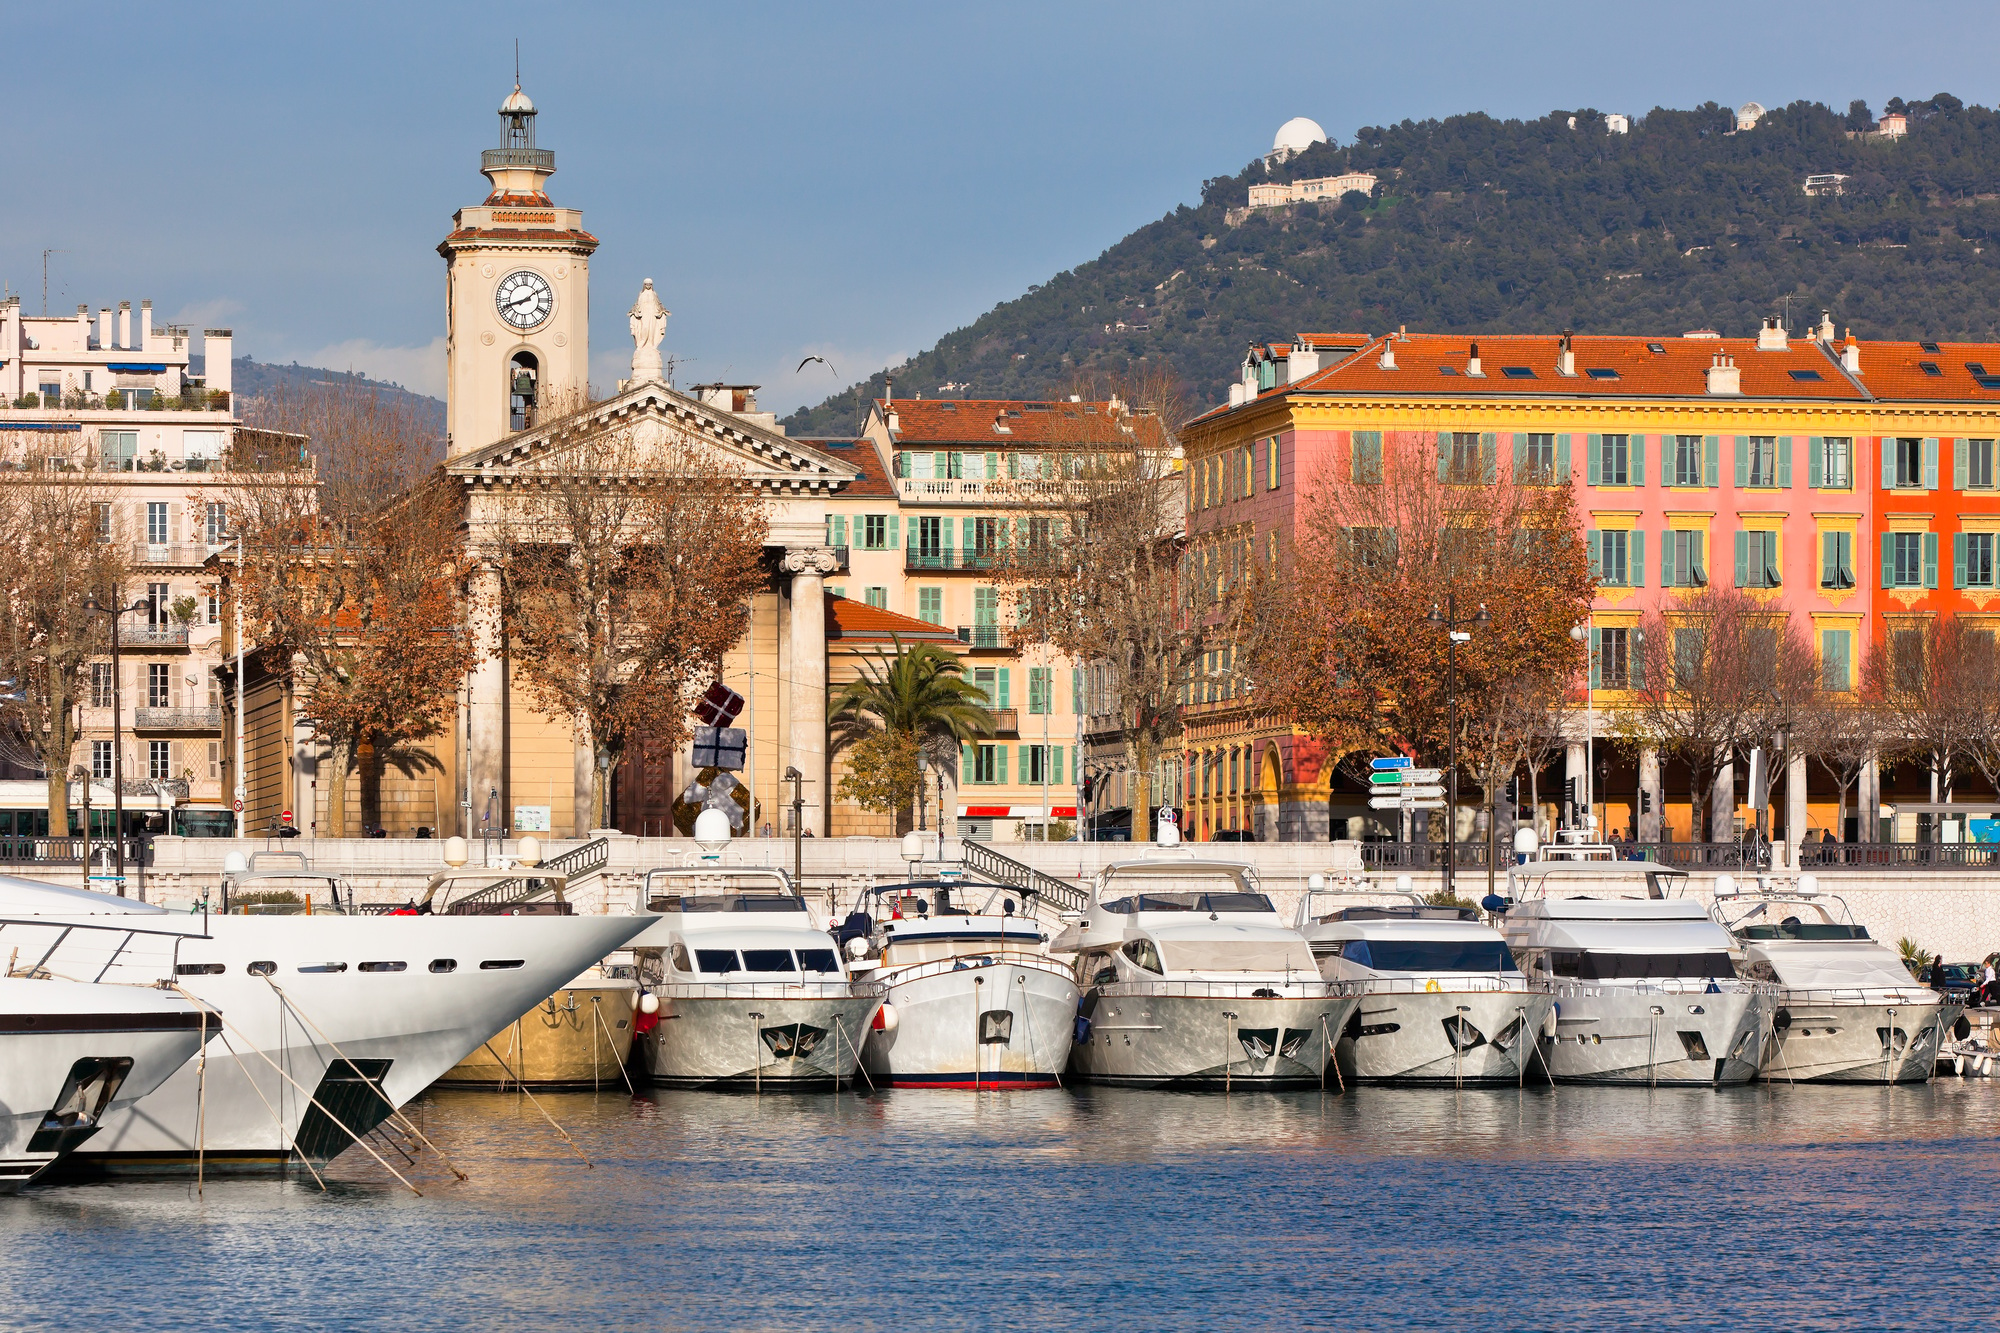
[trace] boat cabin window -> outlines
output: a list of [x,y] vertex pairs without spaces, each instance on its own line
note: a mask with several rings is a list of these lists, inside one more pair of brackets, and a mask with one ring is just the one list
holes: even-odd
[[1151,940],[1138,939],[1126,942],[1122,947],[1123,954],[1138,966],[1155,974],[1163,971],[1157,948]]
[[1085,986],[1109,984],[1117,981],[1117,972],[1109,953],[1093,952],[1080,955],[1075,965],[1075,974],[1079,985]]
[[1317,965],[1305,940],[1168,940],[1161,941],[1166,967],[1175,972],[1267,972],[1300,973],[1317,978]]
[[1738,937],[1747,940],[1791,940],[1814,941],[1841,940],[1866,940],[1870,938],[1864,926],[1818,922],[1803,922],[1794,916],[1775,924],[1761,924],[1741,927],[1737,931]]
[[1342,943],[1338,955],[1360,966],[1386,971],[1437,972],[1504,972],[1517,970],[1510,950],[1504,942],[1496,940],[1349,940]]
[[787,949],[743,949],[742,955],[746,971],[761,973],[787,973],[797,970],[791,952]]
[[671,947],[670,954],[674,970],[681,972],[691,972],[695,970],[690,961],[685,945],[676,941]]
[[804,901],[796,896],[777,893],[758,894],[671,894],[649,898],[648,909],[657,912],[704,913],[745,912],[786,913],[804,912]]
[[803,949],[796,951],[801,971],[828,974],[838,974],[840,970],[835,952],[830,949]]
[[1196,912],[1271,912],[1275,910],[1269,898],[1261,893],[1232,892],[1228,893],[1164,892],[1140,894],[1103,903],[1105,910],[1117,914],[1129,914],[1135,912],[1185,911]]
[[727,974],[742,969],[735,950],[696,949],[695,954],[700,972],[712,974]]
[[1381,905],[1350,907],[1336,911],[1329,916],[1320,918],[1322,922],[1380,920],[1477,920],[1477,912],[1469,907],[1446,907],[1408,905]]
[[1549,969],[1556,976],[1586,981],[1734,978],[1735,972],[1727,952],[1650,954],[1560,950],[1550,950],[1548,957]]

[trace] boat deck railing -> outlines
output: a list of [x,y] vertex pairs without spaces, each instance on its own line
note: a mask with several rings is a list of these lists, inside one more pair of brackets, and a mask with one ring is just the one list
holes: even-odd
[[756,1000],[797,999],[840,999],[869,996],[879,990],[878,982],[857,981],[795,982],[790,981],[689,983],[681,982],[657,983],[647,988],[662,999],[733,999]]
[[1940,1004],[1940,996],[1928,990],[1902,991],[1885,988],[1783,988],[1779,994],[1786,1004],[1822,1004],[1848,1006],[1902,1005],[1921,1006]]
[[1632,994],[1654,994],[1680,997],[1714,993],[1763,995],[1777,998],[1784,989],[1770,983],[1734,978],[1690,978],[1683,981],[1645,982],[1588,983],[1565,980],[1539,980],[1534,984],[1559,998],[1585,998]]
[[1069,966],[1046,955],[1012,950],[993,950],[977,954],[962,955],[915,964],[876,970],[873,975],[885,983],[901,984],[958,971],[997,966],[1028,967],[1069,976],[1072,971]]
[[1436,977],[1388,977],[1353,980],[1343,984],[1359,985],[1365,995],[1469,992],[1488,993],[1533,993],[1538,989],[1524,978],[1510,979],[1494,976],[1444,974]]
[[1221,998],[1240,999],[1257,998],[1314,999],[1363,995],[1359,982],[1335,982],[1300,977],[1290,980],[1270,980],[1237,982],[1202,980],[1181,981],[1113,982],[1094,987],[1098,994],[1111,998]]

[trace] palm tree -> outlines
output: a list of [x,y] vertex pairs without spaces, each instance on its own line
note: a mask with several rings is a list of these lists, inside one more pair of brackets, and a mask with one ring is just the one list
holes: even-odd
[[[856,744],[884,733],[910,739],[916,750],[942,771],[951,772],[960,742],[995,733],[995,720],[981,688],[963,678],[963,665],[956,655],[931,642],[905,647],[897,637],[893,656],[878,652],[874,663],[862,661],[862,677],[838,687],[830,716],[838,748]],[[895,784],[910,799],[913,823],[922,801],[922,787],[913,765]]]

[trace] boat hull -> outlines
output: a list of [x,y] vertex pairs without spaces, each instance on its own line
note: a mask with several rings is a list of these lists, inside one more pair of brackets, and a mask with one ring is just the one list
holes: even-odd
[[1943,1039],[1960,1016],[1963,1007],[1948,1003],[1842,1003],[1789,992],[1780,997],[1781,1017],[1763,1067],[1764,1078],[1782,1082],[1836,1082],[1885,1084],[1926,1081],[1933,1076]]
[[658,1022],[639,1042],[644,1071],[651,1082],[666,1086],[738,1086],[766,1091],[831,1087],[855,1078],[860,1049],[882,998],[869,987],[738,984],[655,986],[660,1003]]
[[1610,986],[1565,987],[1555,993],[1553,1036],[1541,1040],[1539,1053],[1553,1082],[1701,1086],[1745,1083],[1756,1077],[1769,1044],[1774,997],[1757,990],[1669,991]]
[[626,980],[566,986],[529,1011],[438,1079],[439,1086],[582,1088],[621,1083],[634,1040],[633,1017],[638,994],[637,982]]
[[[184,1063],[155,1092],[105,1122],[102,1130],[61,1165],[62,1174],[80,1176],[187,1172],[201,1154],[210,1170],[280,1170],[299,1158],[318,1163],[331,1159],[528,1010],[643,928],[649,917],[321,916],[214,917],[209,939],[190,939],[180,947],[180,982],[195,999],[219,1012],[226,1027],[208,1055],[205,1092],[193,1062]],[[248,973],[251,964],[272,966],[268,976]]]
[[[196,1008],[169,995],[123,986],[91,986],[65,981],[0,979],[0,1194],[13,1194],[99,1132],[107,1116],[124,1113],[196,1055],[205,1037],[213,1038],[219,1029],[212,1018],[204,1028]],[[43,1000],[60,990],[70,1012],[52,1012]]]
[[1368,1083],[1517,1083],[1522,1081],[1554,998],[1541,991],[1447,990],[1366,992],[1337,1045],[1336,1055],[1344,1080]]
[[1089,990],[1080,1009],[1088,1027],[1080,1026],[1071,1061],[1072,1073],[1087,1081],[1111,1085],[1238,1089],[1320,1086],[1326,1081],[1329,1039],[1334,1042],[1360,1003],[1359,997],[1329,993],[1283,996],[1236,994],[1227,986],[1205,991],[1195,984],[1165,983],[1158,988],[1129,982]]
[[1080,992],[1068,967],[1044,958],[997,955],[990,958],[970,957],[922,965],[879,977],[897,1020],[895,1030],[872,1029],[863,1048],[863,1063],[873,1081],[882,1086],[980,1089],[1056,1087],[1068,1062]]

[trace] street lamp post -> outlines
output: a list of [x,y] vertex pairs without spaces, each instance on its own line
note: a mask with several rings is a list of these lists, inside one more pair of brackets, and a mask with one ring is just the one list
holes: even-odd
[[123,615],[150,610],[151,604],[145,599],[138,599],[129,606],[104,607],[92,594],[81,603],[83,611],[108,616],[111,624],[113,735],[114,839],[117,891],[119,896],[125,896],[125,832],[123,821],[122,744],[121,735],[122,710],[119,623]]
[[1443,610],[1434,605],[1428,618],[1430,624],[1448,632],[1447,659],[1448,757],[1447,782],[1447,854],[1444,865],[1444,893],[1447,899],[1455,899],[1456,816],[1458,805],[1458,772],[1456,760],[1456,649],[1460,643],[1471,641],[1471,632],[1459,626],[1476,626],[1483,629],[1491,624],[1491,616],[1483,602],[1472,617],[1460,621],[1455,615],[1455,594],[1447,593]]

